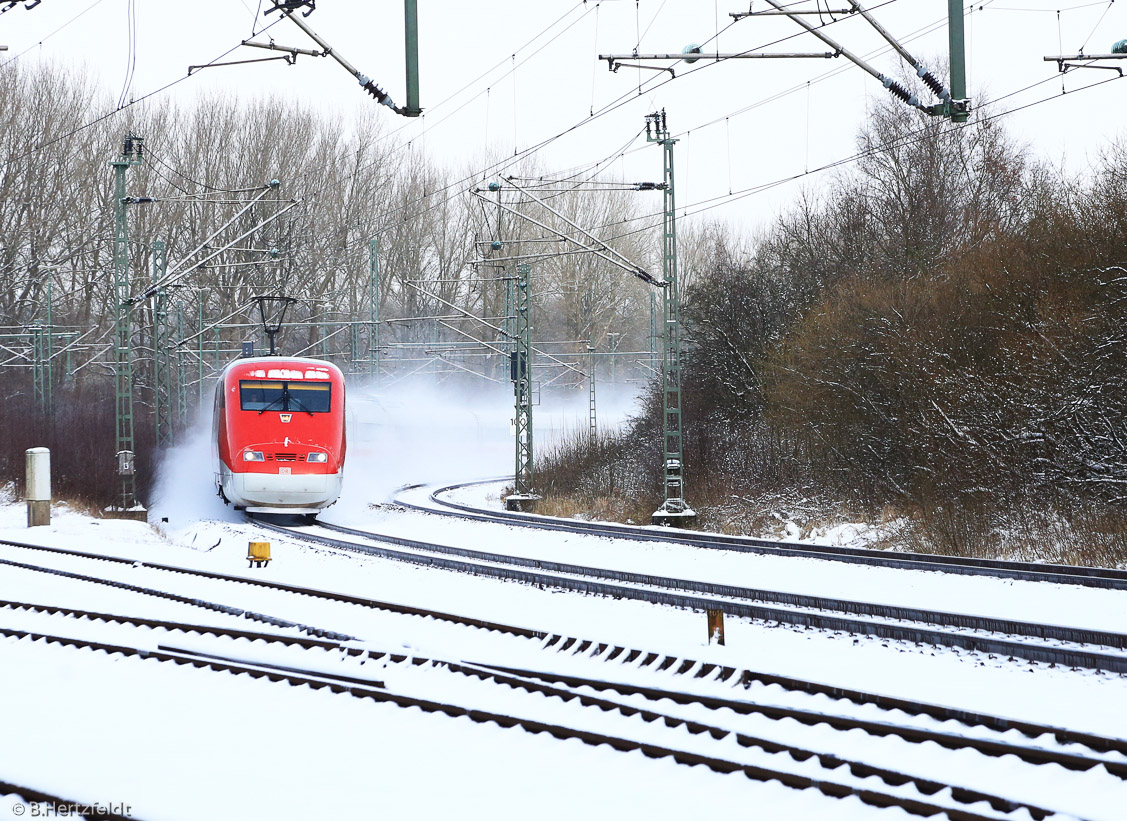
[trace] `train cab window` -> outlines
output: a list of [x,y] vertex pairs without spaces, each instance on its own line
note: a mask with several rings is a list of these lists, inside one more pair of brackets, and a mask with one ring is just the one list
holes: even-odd
[[327,413],[331,408],[331,384],[324,382],[297,382],[281,380],[240,380],[240,406],[242,410],[263,413],[270,411],[288,412]]

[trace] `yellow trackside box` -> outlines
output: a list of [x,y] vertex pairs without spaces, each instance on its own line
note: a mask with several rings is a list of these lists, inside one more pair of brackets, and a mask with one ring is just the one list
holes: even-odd
[[261,566],[269,562],[271,558],[270,547],[270,543],[263,541],[251,541],[248,545],[248,560],[251,566]]

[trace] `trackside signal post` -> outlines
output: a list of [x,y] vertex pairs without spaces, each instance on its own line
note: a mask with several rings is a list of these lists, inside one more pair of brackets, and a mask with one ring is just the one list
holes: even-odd
[[121,486],[117,505],[109,511],[110,515],[127,516],[144,513],[133,509],[137,508],[136,491],[132,381],[130,290],[127,220],[127,206],[133,199],[126,196],[126,172],[130,167],[141,163],[143,155],[143,138],[130,134],[124,138],[121,156],[111,163],[115,176],[114,200],[115,210],[114,276],[116,318],[114,356],[114,367],[116,387],[116,464]]
[[663,236],[663,279],[662,288],[663,310],[663,361],[662,365],[663,409],[664,503],[651,517],[654,524],[684,526],[696,520],[696,514],[684,499],[684,479],[682,437],[679,299],[674,181],[673,147],[676,141],[668,133],[665,111],[646,116],[647,141],[662,144],[664,163],[663,187],[664,203]]

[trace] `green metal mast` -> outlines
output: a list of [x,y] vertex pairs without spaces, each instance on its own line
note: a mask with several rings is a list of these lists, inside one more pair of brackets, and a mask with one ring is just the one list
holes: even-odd
[[418,62],[418,25],[417,0],[404,0],[406,82],[406,105],[398,112],[409,117],[416,117],[421,114],[420,101]]
[[41,325],[32,325],[29,329],[32,340],[33,353],[32,357],[34,393],[37,406],[42,413],[47,414],[51,412],[51,386],[50,371],[51,367],[47,347],[52,331],[49,324],[45,327]]
[[512,510],[528,509],[539,497],[534,491],[533,474],[533,433],[531,377],[532,373],[530,311],[531,264],[517,264],[516,269],[517,277],[515,285],[515,349],[511,355],[510,375],[514,386],[515,410],[515,454],[514,493],[506,498],[506,508]]
[[669,136],[665,111],[646,117],[647,141],[659,143],[663,149],[663,195],[664,203],[663,236],[663,361],[662,365],[664,445],[664,503],[652,516],[653,523],[680,526],[693,521],[696,515],[684,499],[684,474],[682,440],[680,335],[679,320],[679,286],[678,282],[673,150],[676,140]]
[[949,101],[949,115],[952,121],[958,123],[966,122],[968,118],[966,95],[964,16],[963,0],[948,0],[949,10],[949,50],[951,97]]
[[127,221],[126,172],[129,167],[141,163],[143,152],[143,138],[128,134],[124,139],[122,153],[118,160],[111,162],[115,176],[114,200],[115,214],[114,275],[116,319],[114,352],[115,356],[116,404],[116,458],[120,484],[119,506],[121,511],[131,510],[136,504],[136,488],[134,458],[134,433],[132,401],[132,368],[130,322],[131,318],[129,300],[130,293]]
[[48,415],[53,414],[53,340],[55,333],[53,323],[52,304],[53,298],[49,268],[46,283],[46,326],[35,325],[30,328],[33,346],[33,376],[34,392],[37,406],[41,412]]
[[205,331],[204,320],[204,295],[202,289],[199,293],[198,316],[197,355],[198,372],[197,387],[197,415],[202,412],[204,405],[204,335]]
[[504,280],[504,318],[503,322],[504,344],[506,348],[510,353],[516,349],[516,338],[517,338],[515,313],[516,309],[516,277],[506,276]]
[[[159,449],[173,446],[175,425],[173,418],[171,377],[170,329],[168,319],[168,290],[162,287],[155,292],[153,313],[154,365],[154,408],[156,443]],[[156,283],[163,280],[166,270],[166,250],[164,242],[157,240],[152,243],[152,281]]]
[[589,358],[589,433],[591,445],[594,445],[597,440],[596,386],[596,347],[589,341],[587,347]]
[[45,408],[47,413],[52,414],[54,409],[53,398],[53,358],[54,354],[53,345],[54,334],[53,315],[53,285],[49,271],[47,282],[47,300],[46,311],[48,331],[46,342],[46,353]]
[[[178,343],[175,350],[176,366],[176,395],[177,399],[176,410],[177,424],[182,427],[187,425],[189,413],[189,406],[187,394],[187,383],[186,358],[183,350]],[[177,303],[176,310],[176,340],[183,340],[185,335],[185,326],[182,301]]]
[[369,243],[369,343],[370,347],[368,361],[369,367],[369,377],[374,383],[378,383],[380,372],[380,333],[379,324],[380,320],[379,309],[379,239],[371,239]]

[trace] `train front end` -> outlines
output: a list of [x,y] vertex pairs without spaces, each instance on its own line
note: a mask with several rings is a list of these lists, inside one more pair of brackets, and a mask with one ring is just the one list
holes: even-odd
[[314,514],[334,503],[341,492],[346,445],[345,424],[345,390],[343,374],[334,364],[316,359],[269,357],[242,359],[227,366],[217,386],[213,419],[218,491],[225,501],[240,509],[260,513]]

